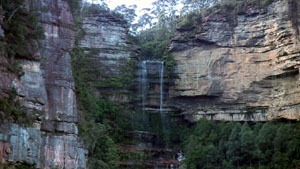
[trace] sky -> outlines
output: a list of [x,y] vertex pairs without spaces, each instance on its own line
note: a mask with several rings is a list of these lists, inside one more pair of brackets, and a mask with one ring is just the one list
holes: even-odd
[[110,9],[114,9],[117,6],[122,5],[124,4],[128,6],[131,5],[135,5],[133,4],[137,5],[138,10],[140,10],[144,8],[150,8],[152,3],[157,0],[107,0],[107,3]]
[[[107,4],[110,9],[110,10],[114,10],[117,6],[120,6],[124,4],[124,5],[128,6],[133,5],[137,5],[137,7],[136,12],[137,16],[134,22],[134,23],[138,22],[139,18],[146,12],[141,10],[145,8],[152,8],[152,3],[158,0],[104,0],[106,4]],[[103,0],[84,0],[86,1],[91,3],[91,2],[95,3],[99,2],[98,3],[102,1]],[[183,7],[179,5],[178,8],[179,8]]]
[[151,8],[153,2],[157,1],[155,0],[105,0],[107,1],[106,3],[108,4],[109,8],[113,10],[115,7],[125,4],[126,6],[133,5],[137,5],[137,8],[136,13],[138,17],[136,18],[135,22],[137,22],[138,18],[144,14],[144,12],[140,11],[144,8]]
[[[156,0],[104,0],[105,2],[108,6],[110,10],[114,10],[117,6],[120,6],[124,4],[124,5],[128,6],[133,5],[137,5],[136,14],[137,16],[134,22],[135,23],[137,23],[139,19],[145,12],[146,11],[142,11],[142,9],[147,8],[151,8],[153,2],[158,1]],[[84,0],[86,1],[92,3],[90,2],[96,3],[102,1],[100,0]]]
[[[146,8],[151,8],[153,2],[157,1],[155,0],[105,0],[105,1],[108,5],[108,6],[112,11],[115,7],[125,4],[126,6],[133,5],[137,5],[137,15],[139,16],[143,14],[140,11],[141,9]],[[92,2],[92,0],[85,0],[88,2]],[[94,2],[97,2],[97,0],[94,0]]]

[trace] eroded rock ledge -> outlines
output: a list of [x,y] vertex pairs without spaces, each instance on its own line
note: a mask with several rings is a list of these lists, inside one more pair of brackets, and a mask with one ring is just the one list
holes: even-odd
[[167,103],[185,114],[188,119],[194,121],[201,117],[214,120],[255,121],[263,121],[281,119],[296,120],[300,120],[300,99],[299,76],[300,57],[299,42],[299,2],[291,0],[287,1],[283,0],[279,0],[264,8],[260,8],[256,6],[248,6],[246,11],[235,16],[234,21],[225,14],[211,14],[201,18],[201,24],[190,30],[179,28],[171,46],[177,65],[176,69],[174,73],[177,77],[175,80],[175,84],[169,91],[170,97]]

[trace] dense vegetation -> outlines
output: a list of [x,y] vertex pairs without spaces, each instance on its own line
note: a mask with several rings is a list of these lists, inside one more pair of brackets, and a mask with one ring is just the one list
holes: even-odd
[[96,82],[92,82],[91,79],[95,73],[99,68],[92,66],[92,61],[89,57],[90,53],[86,54],[81,48],[74,48],[71,54],[72,58],[72,64],[73,72],[75,79],[77,97],[79,101],[79,109],[81,113],[80,130],[79,134],[85,143],[86,147],[89,151],[88,164],[88,168],[116,168],[116,162],[118,159],[117,148],[115,143],[111,137],[111,133],[113,132],[111,124],[113,124],[112,120],[120,110],[118,106],[108,100],[100,95],[94,94],[94,89],[93,84]]
[[219,122],[203,120],[200,120],[192,133],[189,137],[185,144],[185,155],[186,159],[184,163],[188,169],[209,168],[228,168],[226,169],[235,168],[249,169],[253,168],[268,169],[298,168],[300,165],[300,123],[284,122],[271,122],[250,124],[246,122],[242,124],[238,122]]

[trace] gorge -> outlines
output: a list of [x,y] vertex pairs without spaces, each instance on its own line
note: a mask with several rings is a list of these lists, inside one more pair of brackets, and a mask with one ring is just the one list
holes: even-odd
[[122,15],[94,4],[81,5],[80,0],[2,0],[0,4],[0,169],[39,168],[47,169],[120,168],[178,169],[221,168],[300,168],[300,106],[299,70],[300,60],[299,39],[300,2],[296,0],[245,1],[225,0],[201,12],[193,12],[176,18],[176,29],[166,38],[152,35],[156,27],[135,36],[129,33],[130,26]]

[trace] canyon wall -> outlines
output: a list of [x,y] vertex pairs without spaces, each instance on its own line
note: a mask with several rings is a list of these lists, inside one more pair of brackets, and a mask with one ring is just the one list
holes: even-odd
[[[296,120],[300,119],[299,59],[300,51],[298,47],[299,39],[299,2],[291,0],[278,0],[264,8],[253,5],[248,6],[246,11],[233,15],[226,13],[214,12],[198,19],[199,24],[186,27],[179,27],[170,47],[173,56],[177,64],[172,75],[173,79],[166,79],[167,75],[160,75],[161,63],[149,63],[148,68],[149,85],[148,98],[144,103],[149,111],[158,111],[162,102],[165,111],[171,111],[182,112],[188,120],[195,121],[203,117],[213,120],[242,121],[264,121],[281,119]],[[68,3],[62,0],[27,0],[24,7],[29,11],[39,13],[39,23],[43,28],[45,39],[33,44],[30,52],[30,56],[26,58],[17,58],[18,65],[22,67],[25,75],[19,76],[11,71],[8,66],[10,61],[5,49],[6,43],[3,19],[4,13],[0,6],[0,99],[8,99],[13,90],[16,90],[16,98],[35,118],[34,124],[30,127],[7,120],[0,119],[0,163],[19,163],[26,162],[40,168],[86,168],[87,152],[79,138],[77,126],[78,120],[74,81],[72,74],[70,52],[74,46],[76,33],[75,25]],[[99,71],[91,72],[95,86],[95,92],[113,101],[121,102],[127,105],[132,101],[128,93],[144,86],[131,85],[134,76],[141,77],[142,66],[141,62],[137,67],[141,70],[137,72],[131,72],[136,65],[129,62],[136,60],[137,51],[128,38],[128,25],[121,19],[109,14],[85,16],[82,21],[83,36],[78,40],[78,47],[83,49],[94,62],[93,66],[99,67]],[[6,112],[0,112],[0,117],[4,117]],[[133,98],[140,101],[142,98]],[[165,85],[161,90],[161,84]]]
[[[31,51],[31,57],[17,59],[24,72],[20,78],[6,68],[8,59],[3,49],[1,57],[0,86],[0,94],[1,98],[7,98],[12,89],[16,90],[16,98],[22,106],[27,108],[28,112],[36,117],[33,125],[29,126],[13,123],[9,120],[5,120],[1,122],[0,133],[0,163],[27,163],[35,165],[38,168],[86,168],[86,158],[87,152],[84,148],[83,144],[78,137],[77,121],[77,111],[74,81],[72,74],[70,59],[70,52],[74,46],[75,34],[73,17],[67,2],[60,0],[29,0],[24,3],[24,7],[31,12],[37,12],[39,15],[39,22],[43,29],[45,37],[42,41],[34,43],[34,48],[27,49]],[[0,36],[6,36],[0,29]],[[45,113],[37,115],[37,111]]]
[[169,94],[168,105],[174,109],[183,112],[188,120],[195,121],[203,117],[213,120],[242,121],[262,121],[282,119],[295,120],[300,120],[300,112],[299,64],[300,59],[299,40],[299,2],[291,0],[287,1],[283,0],[278,0],[266,7],[260,7],[257,5],[250,5],[243,11],[232,15],[234,9],[229,9],[226,13],[218,12],[222,10],[211,11],[208,15],[200,17],[194,21],[200,23],[195,25],[186,25],[178,28],[176,36],[173,40],[170,48],[177,64],[174,73],[174,85],[170,87]]
[[[134,90],[131,85],[133,73],[135,66],[134,62],[137,50],[134,45],[130,42],[128,34],[128,24],[121,18],[106,12],[102,14],[82,16],[82,32],[75,32],[79,31],[74,23],[72,14],[67,1],[61,0],[28,0],[24,2],[24,7],[29,12],[38,14],[38,22],[42,27],[45,38],[38,41],[34,41],[32,48],[28,48],[30,55],[25,58],[9,58],[7,51],[5,49],[6,43],[5,38],[6,34],[4,29],[2,29],[4,15],[2,8],[0,8],[0,41],[1,45],[0,84],[0,99],[10,99],[10,95],[16,91],[16,98],[13,100],[18,102],[34,120],[33,124],[28,125],[16,122],[11,119],[1,119],[0,132],[0,163],[26,163],[31,164],[38,168],[86,168],[87,158],[87,152],[84,147],[83,143],[78,137],[77,123],[79,118],[77,108],[74,79],[72,70],[70,53],[74,47],[83,49],[87,56],[94,61],[92,66],[95,71],[91,72],[90,76],[96,93],[105,99],[109,99],[126,105],[130,102],[129,94],[130,90]],[[9,66],[11,60],[22,68],[20,74],[10,71]],[[8,116],[9,112],[0,112],[1,117]]]

